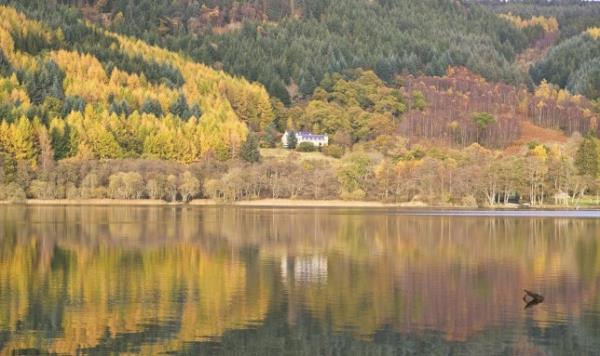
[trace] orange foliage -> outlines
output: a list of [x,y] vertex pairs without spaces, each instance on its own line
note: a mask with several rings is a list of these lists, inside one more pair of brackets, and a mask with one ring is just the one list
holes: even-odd
[[501,83],[489,83],[483,78],[474,74],[465,68],[449,68],[446,77],[414,76],[409,75],[401,78],[405,93],[422,92],[427,102],[426,110],[419,110],[409,105],[409,110],[400,126],[400,132],[403,136],[440,141],[466,146],[475,141],[477,127],[470,119],[475,112],[485,112],[493,115],[498,121],[486,128],[479,143],[489,146],[506,147],[534,136],[532,130],[523,134],[522,130],[529,130],[532,126],[551,130],[542,132],[539,138],[543,140],[548,139],[560,141],[558,135],[570,135],[575,132],[583,133],[598,130],[597,118],[592,109],[592,103],[584,97],[575,95],[544,82],[532,93],[525,87],[516,87]]

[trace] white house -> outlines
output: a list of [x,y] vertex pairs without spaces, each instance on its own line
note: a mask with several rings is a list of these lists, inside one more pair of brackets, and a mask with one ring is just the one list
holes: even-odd
[[[295,132],[296,139],[297,141],[297,145],[304,142],[308,142],[312,144],[317,147],[327,146],[329,141],[328,135],[319,135],[313,134],[305,131]],[[282,139],[283,146],[287,148],[288,146],[288,138],[291,133],[290,131],[286,131],[283,136]]]

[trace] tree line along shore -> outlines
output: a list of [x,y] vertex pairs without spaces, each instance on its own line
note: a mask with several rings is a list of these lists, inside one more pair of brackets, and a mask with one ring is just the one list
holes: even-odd
[[185,203],[204,204],[235,204],[352,206],[358,202],[365,206],[407,205],[412,206],[514,207],[519,206],[544,207],[550,206],[581,207],[598,205],[600,189],[598,175],[598,139],[575,135],[562,145],[530,144],[517,154],[507,154],[474,144],[464,149],[444,149],[414,145],[396,147],[395,158],[364,149],[351,152],[338,159],[326,156],[319,152],[299,152],[295,150],[256,150],[257,161],[207,159],[189,164],[166,161],[133,159],[113,160],[75,160],[49,161],[33,170],[27,162],[17,161],[0,166],[0,201],[41,203],[51,201],[73,204],[106,204],[110,199],[120,203],[147,204]]

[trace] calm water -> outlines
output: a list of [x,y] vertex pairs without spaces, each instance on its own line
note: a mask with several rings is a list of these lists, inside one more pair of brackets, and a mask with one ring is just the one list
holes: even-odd
[[[600,354],[600,219],[596,213],[583,217],[553,213],[542,216],[478,216],[426,214],[412,215],[397,212],[324,209],[256,209],[117,207],[0,207],[0,353],[32,354],[40,351],[63,354],[114,353],[345,355],[349,354],[402,355],[409,354],[472,355],[575,355]],[[544,293],[546,302],[524,309],[523,287]]]

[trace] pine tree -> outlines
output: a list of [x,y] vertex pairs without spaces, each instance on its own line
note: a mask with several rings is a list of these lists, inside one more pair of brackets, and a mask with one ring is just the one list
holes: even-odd
[[153,114],[157,117],[159,117],[163,116],[163,113],[162,108],[160,104],[157,100],[149,98],[146,98],[141,108],[141,113],[144,113]]
[[313,76],[309,73],[307,73],[300,78],[299,89],[303,96],[307,97],[311,95],[314,91],[317,86]]
[[199,105],[197,104],[195,104],[191,107],[190,112],[191,116],[192,116],[198,119],[202,116],[202,111]]
[[294,131],[290,131],[288,132],[287,133],[287,148],[290,149],[295,149],[297,145],[297,139],[296,134]]
[[581,144],[576,154],[575,161],[576,166],[580,175],[588,175],[592,177],[598,177],[600,172],[599,170],[600,150],[600,146],[597,139],[591,135],[587,135],[584,140]]
[[8,153],[3,151],[0,148],[0,184],[7,184],[15,181],[17,173],[17,162],[14,157],[14,156]]
[[61,115],[63,118],[67,116],[73,111],[83,112],[85,108],[85,102],[81,97],[77,96],[67,96],[63,104],[61,112]]
[[186,95],[180,94],[175,102],[171,105],[169,109],[172,114],[186,121],[192,116],[192,115],[185,96]]
[[240,158],[245,161],[251,163],[255,163],[260,162],[261,156],[259,146],[259,139],[255,133],[248,133],[246,140],[241,146],[240,151]]
[[52,128],[50,133],[51,141],[52,146],[54,150],[54,159],[58,161],[62,159],[67,158],[70,152],[70,125],[66,124],[65,123],[63,131],[56,127]]
[[0,76],[4,76],[5,77],[9,76],[12,72],[12,67],[8,59],[5,55],[2,49],[0,47]]

